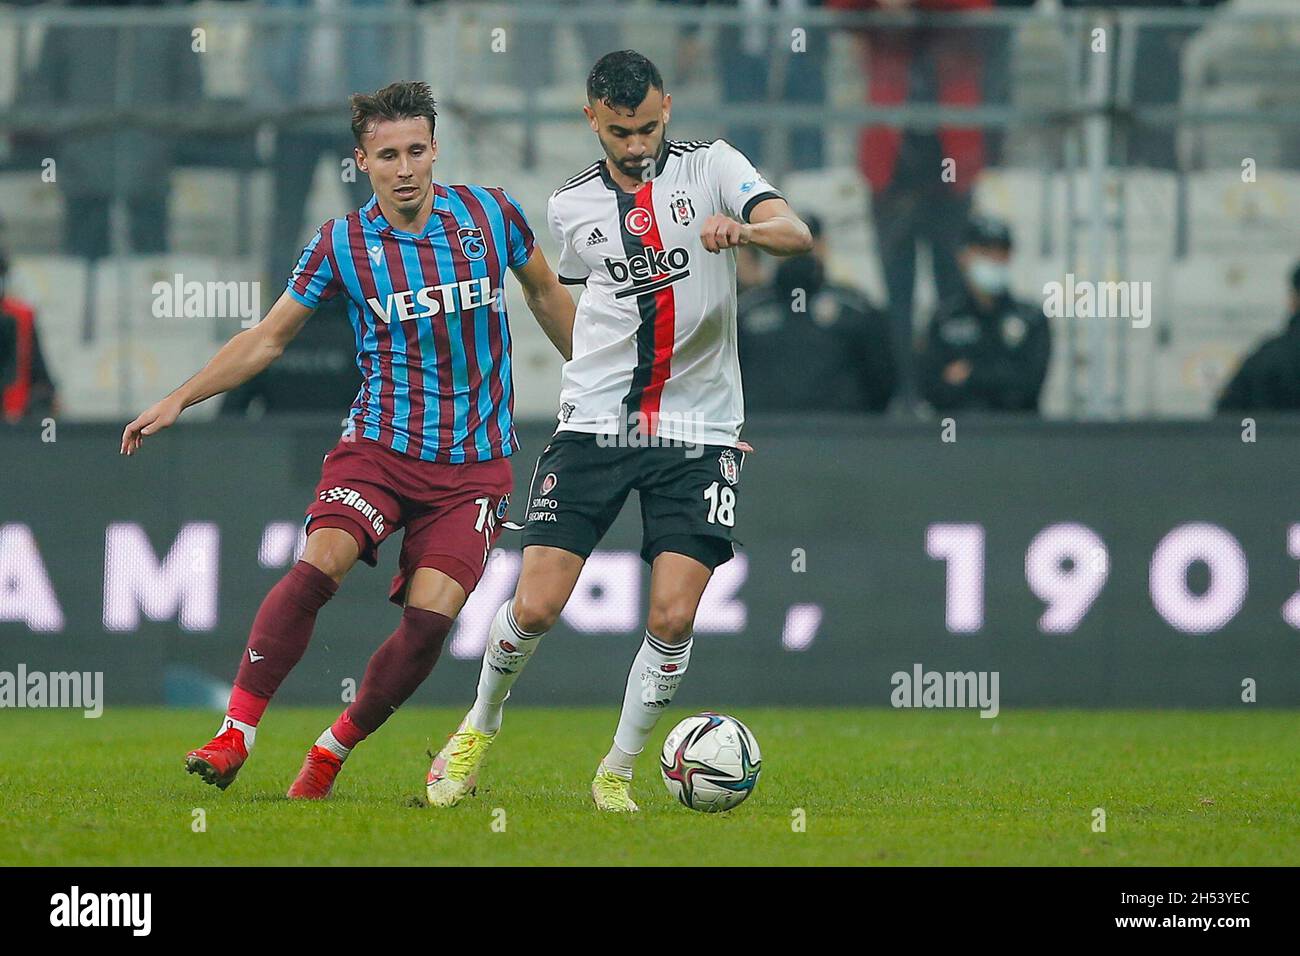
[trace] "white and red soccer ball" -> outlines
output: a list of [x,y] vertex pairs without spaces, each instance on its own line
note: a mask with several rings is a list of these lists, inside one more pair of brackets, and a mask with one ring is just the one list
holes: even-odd
[[705,712],[684,719],[671,730],[664,742],[661,754],[661,773],[669,793],[687,807],[703,812],[719,812],[732,809],[748,798],[755,788],[761,770],[761,755],[758,743],[748,728],[738,720],[727,715]]

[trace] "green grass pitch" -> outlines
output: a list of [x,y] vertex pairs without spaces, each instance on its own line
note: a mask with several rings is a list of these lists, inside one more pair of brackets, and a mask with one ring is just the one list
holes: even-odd
[[[670,799],[659,778],[655,750],[683,710],[667,713],[638,767],[634,793],[644,812],[632,817],[603,817],[590,805],[587,787],[616,719],[615,710],[510,710],[477,793],[453,810],[430,810],[421,800],[429,746],[439,746],[462,712],[405,708],[351,756],[329,802],[302,804],[282,798],[308,746],[336,712],[273,707],[261,726],[254,757],[224,794],[183,772],[183,753],[207,740],[219,719],[212,712],[109,708],[99,720],[67,712],[0,712],[0,864],[131,865],[406,865],[567,864],[1176,865],[1293,864],[1300,856],[1300,715],[1284,711],[1215,712],[1007,711],[991,721],[967,712],[750,708],[737,712],[761,742],[764,768],[754,797],[729,814],[693,813]],[[1105,810],[1105,832],[1094,832],[1095,807]],[[195,809],[205,810],[206,832],[194,832]]]

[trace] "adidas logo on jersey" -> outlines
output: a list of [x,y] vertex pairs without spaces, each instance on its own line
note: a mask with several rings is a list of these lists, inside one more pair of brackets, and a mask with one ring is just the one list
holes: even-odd
[[586,242],[587,247],[597,244],[602,243],[607,241],[607,237],[603,234],[598,227],[593,229]]

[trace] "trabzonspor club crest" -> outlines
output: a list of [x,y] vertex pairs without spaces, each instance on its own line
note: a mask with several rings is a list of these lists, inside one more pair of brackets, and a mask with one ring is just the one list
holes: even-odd
[[487,250],[482,229],[478,228],[459,228],[457,234],[464,254],[468,260],[479,260],[485,257]]
[[719,456],[720,471],[722,476],[729,484],[734,486],[738,483],[740,472],[740,463],[732,449],[724,449]]

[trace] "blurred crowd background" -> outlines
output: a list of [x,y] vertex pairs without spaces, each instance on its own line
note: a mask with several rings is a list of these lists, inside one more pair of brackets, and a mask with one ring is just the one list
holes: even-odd
[[[635,48],[657,62],[674,97],[672,139],[727,139],[747,154],[815,226],[814,253],[784,262],[739,252],[740,330],[747,405],[752,415],[818,412],[924,417],[962,409],[1077,419],[1184,418],[1238,410],[1300,411],[1300,6],[1295,0],[685,0],[465,2],[461,0],[258,0],[0,3],[0,386],[4,418],[128,419],[198,369],[249,316],[177,307],[188,283],[256,285],[258,315],[278,296],[301,247],[320,222],[362,204],[370,194],[365,175],[352,170],[346,95],[401,79],[427,79],[440,100],[438,180],[504,185],[520,200],[553,263],[557,253],[545,228],[545,200],[557,185],[601,154],[580,112],[587,68],[608,49]],[[275,367],[243,388],[191,410],[192,417],[347,411],[359,383],[350,329],[336,302],[319,313]],[[560,364],[512,286],[517,416],[553,417]],[[1045,285],[1078,281],[1140,283],[1146,311],[1098,318],[1045,314]]]

